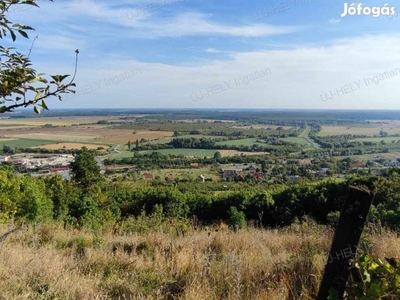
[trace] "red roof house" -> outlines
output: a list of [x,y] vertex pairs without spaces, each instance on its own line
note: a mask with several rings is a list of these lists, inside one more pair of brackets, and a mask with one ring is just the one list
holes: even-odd
[[167,175],[165,179],[168,181],[173,181],[174,180],[174,176],[172,174],[168,174],[170,175]]
[[265,176],[264,173],[260,172],[255,173],[253,174],[253,178],[259,180],[265,180]]
[[153,174],[149,173],[145,173],[144,175],[144,179],[147,180],[152,180],[153,178]]

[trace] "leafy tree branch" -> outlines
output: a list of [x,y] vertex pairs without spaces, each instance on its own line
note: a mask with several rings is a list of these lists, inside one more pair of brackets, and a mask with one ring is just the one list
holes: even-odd
[[[34,43],[38,36],[34,40],[27,56],[18,51],[13,47],[8,47],[0,46],[0,113],[13,112],[16,108],[32,106],[35,112],[39,114],[43,110],[49,110],[45,100],[52,97],[56,97],[61,101],[64,94],[76,92],[71,88],[76,86],[74,81],[77,71],[79,49],[76,50],[75,69],[72,77],[69,81],[66,79],[72,76],[68,75],[51,75],[51,80],[44,78],[45,74],[37,72],[32,66],[30,56]],[[39,7],[36,0],[2,0],[0,3],[0,38],[2,39],[10,34],[13,42],[17,39],[17,33],[24,38],[29,38],[27,31],[34,30],[32,27],[13,22],[8,19],[6,15],[12,5],[29,5]]]

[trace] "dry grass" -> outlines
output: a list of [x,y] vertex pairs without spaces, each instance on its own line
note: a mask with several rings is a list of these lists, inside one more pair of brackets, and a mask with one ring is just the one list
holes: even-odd
[[173,132],[163,131],[134,131],[130,129],[116,129],[108,127],[98,126],[73,126],[71,127],[39,128],[5,129],[0,130],[0,135],[7,137],[24,139],[49,140],[80,143],[91,142],[102,144],[115,144],[126,145],[130,140],[133,144],[137,139],[140,140],[143,138],[147,140],[151,140],[173,136]]
[[[98,236],[80,231],[64,230],[56,225],[43,225],[35,229],[31,227],[10,235],[6,241],[0,244],[0,299],[186,299],[190,300],[205,299],[278,299],[310,299],[311,295],[317,291],[332,236],[332,230],[315,225],[297,225],[285,230],[262,230],[253,228],[237,232],[228,231],[225,226],[220,226],[218,230],[190,230],[185,233],[177,233],[173,227],[165,232],[151,232],[144,234],[129,234],[108,233]],[[380,235],[370,236],[371,252],[375,255],[400,257],[400,247],[397,238],[388,232]],[[3,226],[0,230],[0,235],[7,230]]]
[[318,134],[319,136],[336,135],[346,134],[365,135],[371,136],[375,135],[379,135],[381,130],[388,132],[389,135],[400,134],[400,122],[396,121],[384,121],[380,122],[373,122],[365,126],[351,126],[353,125],[345,126],[322,126],[321,130]]
[[89,149],[93,149],[95,150],[100,147],[104,147],[102,148],[107,149],[110,147],[107,145],[88,144],[78,143],[59,143],[55,144],[50,144],[38,147],[29,147],[32,148],[41,148],[53,150],[62,149],[80,149],[83,147],[85,147]]

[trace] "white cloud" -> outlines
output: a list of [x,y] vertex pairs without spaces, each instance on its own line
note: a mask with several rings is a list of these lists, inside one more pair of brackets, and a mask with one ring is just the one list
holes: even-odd
[[[111,60],[92,67],[80,68],[77,83],[79,88],[92,83],[124,73],[131,69],[140,69],[142,74],[122,81],[117,85],[104,86],[101,90],[77,97],[66,103],[61,103],[58,107],[163,107],[214,108],[222,107],[273,108],[375,108],[400,109],[400,92],[398,88],[399,76],[386,79],[376,84],[365,85],[365,79],[378,75],[387,70],[400,68],[400,64],[393,63],[400,60],[400,35],[380,35],[338,40],[328,47],[299,47],[287,50],[276,50],[230,54],[230,60],[219,61],[215,60],[196,66],[179,66],[170,64],[146,63],[135,61]],[[226,90],[193,102],[190,96],[193,92],[205,91],[231,80],[232,87]],[[354,82],[360,82],[360,88],[351,93],[335,96],[332,100],[322,101],[320,95],[334,91]],[[234,80],[268,68],[271,71],[270,75],[252,81],[248,84],[233,85]]]
[[292,26],[276,26],[261,24],[241,25],[233,26],[220,24],[209,20],[209,17],[200,13],[185,13],[177,16],[172,19],[161,19],[156,21],[152,19],[142,23],[138,24],[139,28],[147,29],[144,33],[150,37],[173,37],[201,35],[215,35],[253,37],[259,37],[283,34],[296,32],[302,30],[298,27]]
[[[261,37],[298,32],[302,28],[294,26],[276,26],[256,23],[250,24],[227,25],[212,20],[210,15],[197,12],[191,12],[181,13],[177,10],[172,16],[164,17],[155,16],[161,9],[138,14],[136,9],[142,9],[142,6],[138,5],[127,8],[116,8],[109,3],[90,0],[74,0],[72,1],[48,4],[41,7],[40,14],[32,14],[34,8],[19,13],[15,13],[15,17],[24,19],[28,17],[33,23],[42,24],[54,24],[58,22],[68,22],[69,26],[79,26],[92,28],[98,32],[103,31],[110,24],[124,27],[126,29],[133,29],[125,38],[144,38],[148,39],[164,37],[175,37],[205,35],[217,35],[237,37]],[[178,4],[171,4],[168,6],[173,6]]]

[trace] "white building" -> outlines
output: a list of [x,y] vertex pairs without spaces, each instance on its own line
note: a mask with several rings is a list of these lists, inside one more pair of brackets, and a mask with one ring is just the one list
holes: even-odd
[[197,180],[201,182],[205,182],[205,177],[203,175],[199,175],[197,178]]
[[0,156],[0,162],[7,162],[9,160],[9,156]]

